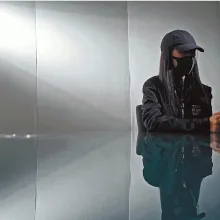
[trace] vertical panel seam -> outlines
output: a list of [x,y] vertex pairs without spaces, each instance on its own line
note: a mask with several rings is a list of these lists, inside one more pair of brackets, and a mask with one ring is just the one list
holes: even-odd
[[132,150],[133,130],[133,116],[132,107],[131,84],[131,76],[130,59],[130,45],[129,28],[129,17],[128,2],[126,2],[127,16],[127,26],[128,44],[128,64],[129,74],[128,72],[129,78],[129,91],[130,115],[130,127],[131,125],[130,134],[130,151],[129,168],[129,180],[128,201],[128,219],[130,220],[130,200],[131,182],[131,160]]
[[36,137],[35,143],[36,151],[36,168],[35,185],[35,207],[34,220],[36,220],[36,218],[37,210],[36,212],[37,206],[37,191],[38,169],[38,61],[38,49],[37,51],[38,46],[37,41],[37,14],[36,5],[36,1],[34,1],[35,19],[35,34],[36,52],[36,85],[36,104],[35,121],[36,125],[35,129]]

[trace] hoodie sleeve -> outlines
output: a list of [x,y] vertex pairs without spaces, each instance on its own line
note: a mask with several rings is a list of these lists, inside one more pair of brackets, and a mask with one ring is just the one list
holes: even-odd
[[142,111],[142,120],[144,125],[148,132],[149,131],[157,131],[180,132],[200,132],[198,131],[205,132],[209,132],[210,127],[209,118],[210,117],[198,119],[186,119],[176,118],[172,116],[167,115],[163,115],[161,111],[161,105],[158,99],[157,90],[155,86],[151,81],[150,79],[145,82],[143,88]]

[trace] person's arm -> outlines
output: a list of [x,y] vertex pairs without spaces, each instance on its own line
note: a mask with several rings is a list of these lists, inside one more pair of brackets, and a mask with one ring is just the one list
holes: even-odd
[[153,83],[149,80],[144,84],[143,89],[143,91],[142,110],[143,111],[142,116],[143,123],[147,131],[163,131],[176,132],[174,131],[186,132],[201,131],[205,131],[209,132],[210,128],[210,126],[209,117],[205,118],[197,119],[183,119],[177,118],[167,115],[162,115],[161,110],[161,105],[158,100],[157,95],[157,91]]

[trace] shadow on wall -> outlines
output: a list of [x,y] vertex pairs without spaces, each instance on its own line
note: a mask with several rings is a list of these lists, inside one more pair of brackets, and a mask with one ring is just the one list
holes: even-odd
[[0,57],[0,106],[1,104],[0,113],[0,123],[1,121],[0,129],[0,133],[36,133],[36,116],[36,77],[30,73],[25,73],[25,71],[16,67],[12,64]]
[[70,134],[76,132],[98,130],[105,131],[114,129],[125,130],[130,130],[130,121],[124,121],[98,109],[74,97],[74,95],[68,93],[41,80],[38,80],[38,102],[37,100],[36,77],[25,71],[0,58],[1,67],[0,68],[1,73],[0,88],[1,100],[0,98],[1,108],[0,116],[1,122],[0,133],[7,133],[15,132],[24,133],[36,133],[36,113],[38,108],[38,133],[61,133]]
[[[38,2],[36,5],[37,16],[38,56],[39,72],[38,83],[39,131],[43,133],[47,133],[51,131],[55,133],[68,133],[74,130],[74,132],[85,130],[130,130],[129,85],[129,80],[127,44],[127,24],[126,3],[96,2],[58,2],[54,3],[48,2]],[[48,46],[45,45],[45,36],[48,36]],[[48,121],[52,112],[55,119]],[[72,23],[68,22],[72,19]],[[54,56],[50,56],[51,52]]]
[[[58,2],[51,4],[51,2],[36,2],[37,10],[42,10],[46,11],[64,13],[64,14],[69,13],[77,15],[83,15],[84,18],[88,14],[89,18],[94,17],[102,17],[105,19],[111,18],[112,19],[124,19],[124,17],[122,13],[121,15],[121,10],[123,7],[126,11],[127,10],[127,6],[126,2],[117,2],[117,8],[115,2],[109,2],[105,1],[107,2],[74,2],[74,5],[73,2]],[[103,8],[103,10],[98,12],[98,15],[97,12],[97,8]]]

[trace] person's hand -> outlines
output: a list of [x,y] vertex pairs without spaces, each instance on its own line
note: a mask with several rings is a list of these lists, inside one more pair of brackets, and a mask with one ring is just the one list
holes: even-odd
[[220,112],[216,112],[216,113],[212,115],[209,119],[210,125],[210,132],[220,132]]

